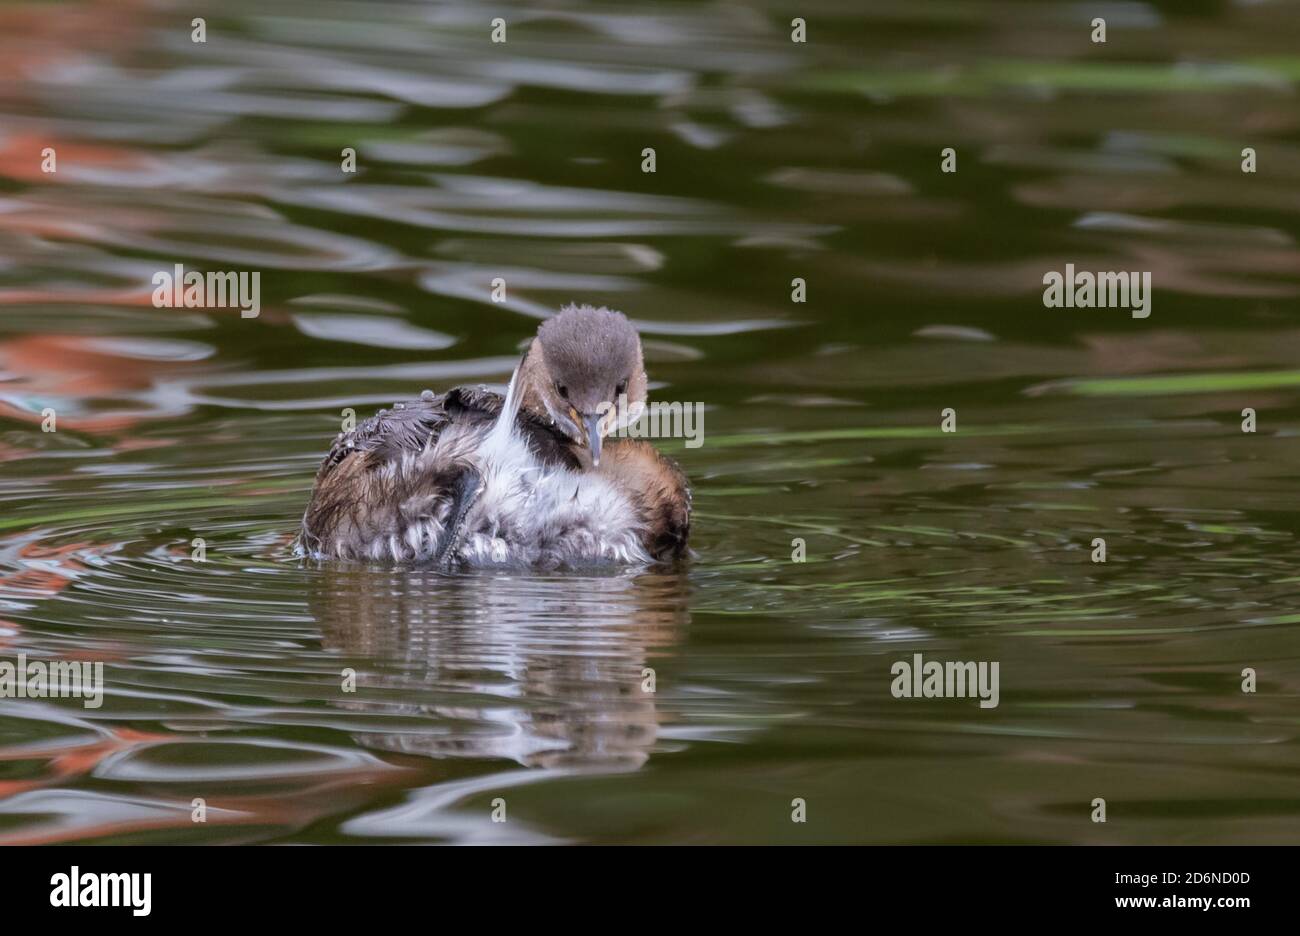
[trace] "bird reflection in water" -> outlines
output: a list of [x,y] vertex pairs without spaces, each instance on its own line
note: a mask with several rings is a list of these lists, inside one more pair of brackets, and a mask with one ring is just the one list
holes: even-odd
[[451,575],[421,571],[334,566],[309,599],[327,648],[340,652],[340,666],[356,669],[356,692],[340,694],[340,706],[354,712],[400,718],[396,729],[358,732],[356,741],[373,749],[434,757],[506,759],[531,767],[603,771],[635,770],[647,761],[656,743],[660,717],[653,688],[655,658],[666,658],[688,622],[686,576],[673,572],[521,577],[486,573]]

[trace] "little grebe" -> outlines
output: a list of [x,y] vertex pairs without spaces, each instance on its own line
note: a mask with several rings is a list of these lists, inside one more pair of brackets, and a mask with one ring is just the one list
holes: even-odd
[[483,387],[457,387],[440,396],[426,390],[419,399],[382,410],[353,430],[339,435],[318,470],[298,542],[299,553],[312,557],[396,562],[447,567],[511,566],[549,568],[606,563],[643,563],[680,557],[686,552],[691,510],[691,492],[679,467],[642,439],[604,437],[636,420],[646,405],[647,385],[640,339],[633,325],[620,312],[586,306],[569,306],[540,325],[503,397]]

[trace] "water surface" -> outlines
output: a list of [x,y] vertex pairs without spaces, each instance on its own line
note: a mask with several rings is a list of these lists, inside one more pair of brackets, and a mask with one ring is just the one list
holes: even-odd
[[[477,4],[233,2],[210,14],[206,44],[190,41],[190,6],[118,2],[7,5],[0,20],[0,651],[106,663],[106,699],[96,711],[74,701],[0,700],[0,842],[1072,842],[1294,842],[1300,839],[1300,648],[1297,608],[1300,158],[1296,3],[1107,3],[1108,43],[1089,43],[1090,5],[1016,2],[804,4],[810,42],[791,43],[786,8],[765,2],[497,5],[509,38],[497,46]],[[540,317],[574,299],[623,308],[643,330],[655,398],[705,404],[704,446],[664,441],[696,486],[695,560],[676,568],[575,576],[446,575],[297,562],[289,547],[317,464],[343,417],[458,383],[503,383]],[[890,666],[913,657],[999,662],[1001,704],[893,699]],[[1153,312],[1043,308],[1041,276],[1065,267],[1153,272]],[[153,308],[150,278],[174,266],[261,271],[262,311]],[[1242,146],[1258,149],[1259,173],[1240,172]],[[938,172],[943,147],[958,151],[957,173]],[[1093,798],[1108,800],[1108,823],[1089,821]],[[339,171],[343,147],[357,150],[358,173]],[[1259,692],[1241,692],[1242,668],[1257,670]],[[57,173],[40,172],[45,146],[57,150]],[[791,823],[792,799],[806,800],[808,822]],[[657,172],[641,172],[643,148],[656,148]],[[806,280],[807,302],[791,302],[792,278]],[[508,281],[507,302],[491,301],[493,278]]]

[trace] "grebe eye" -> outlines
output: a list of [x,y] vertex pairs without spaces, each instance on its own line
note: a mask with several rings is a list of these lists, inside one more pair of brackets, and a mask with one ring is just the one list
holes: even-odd
[[557,383],[556,386],[557,391],[562,398],[568,399],[568,390],[566,386],[560,383]]

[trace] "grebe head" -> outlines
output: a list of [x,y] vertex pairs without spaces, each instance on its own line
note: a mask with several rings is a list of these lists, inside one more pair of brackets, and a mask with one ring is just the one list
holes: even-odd
[[593,464],[599,466],[602,438],[616,428],[636,421],[645,405],[647,386],[640,337],[624,314],[601,307],[569,305],[541,324],[520,371],[525,384],[524,405],[553,421],[556,426],[574,441],[589,447]]

